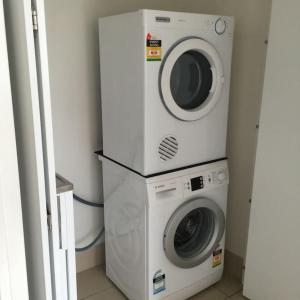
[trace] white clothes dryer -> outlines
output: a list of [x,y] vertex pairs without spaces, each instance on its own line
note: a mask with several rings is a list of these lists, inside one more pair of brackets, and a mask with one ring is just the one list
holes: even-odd
[[105,155],[143,175],[148,175],[225,157],[227,122],[234,20],[230,17],[148,10],[139,11],[99,19],[100,58],[103,134],[103,150]]
[[227,200],[228,178],[228,172],[226,160],[150,177],[144,177],[102,156],[103,168],[106,258],[106,269],[107,275],[130,300],[155,300],[159,299],[182,300],[188,298],[218,281],[222,277],[225,236],[225,220]]

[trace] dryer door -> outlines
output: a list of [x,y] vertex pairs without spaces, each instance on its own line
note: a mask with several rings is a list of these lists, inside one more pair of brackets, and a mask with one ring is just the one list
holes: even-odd
[[185,268],[192,268],[204,262],[213,252],[222,238],[225,227],[225,217],[223,212],[219,206],[214,201],[203,198],[197,198],[189,201],[180,206],[172,215],[165,229],[163,242],[165,253],[169,260],[178,267]]
[[165,56],[161,66],[159,77],[159,88],[162,100],[167,108],[175,117],[185,121],[193,121],[201,118],[211,111],[219,99],[221,92],[224,79],[222,63],[220,58],[215,48],[207,42],[199,38],[193,37],[182,39],[172,47]]

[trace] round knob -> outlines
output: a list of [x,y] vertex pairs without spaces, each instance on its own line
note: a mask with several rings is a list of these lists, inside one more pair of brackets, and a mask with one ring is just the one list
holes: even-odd
[[221,182],[226,179],[224,178],[226,177],[224,171],[220,171],[217,176],[219,182]]
[[224,33],[226,30],[227,25],[226,21],[222,18],[219,18],[215,23],[215,29],[216,33],[220,35]]

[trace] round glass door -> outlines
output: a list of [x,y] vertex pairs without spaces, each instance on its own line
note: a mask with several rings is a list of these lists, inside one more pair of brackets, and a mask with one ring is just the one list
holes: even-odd
[[184,268],[189,268],[194,267],[202,263],[210,256],[217,245],[220,241],[223,235],[225,227],[225,218],[224,214],[217,204],[211,200],[201,198],[189,201],[180,206],[171,217],[166,227],[163,241],[165,253],[169,260],[177,266]]
[[211,89],[212,85],[212,74],[211,67],[209,62],[204,55],[197,51],[191,50],[184,53],[177,59],[171,72],[170,85],[172,96],[177,105],[183,109],[188,110],[194,109],[202,105],[207,98]]
[[181,41],[171,48],[165,57],[160,70],[159,86],[162,99],[166,106],[173,115],[178,118],[186,121],[190,121],[199,119],[209,112],[219,99],[223,82],[223,74],[222,65],[217,52],[210,44],[203,40],[198,38],[189,38]]

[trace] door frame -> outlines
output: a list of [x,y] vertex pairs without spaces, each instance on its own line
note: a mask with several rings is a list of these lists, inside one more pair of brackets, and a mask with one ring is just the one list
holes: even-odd
[[[19,161],[20,184],[23,208],[24,228],[29,297],[33,299],[39,299],[48,300],[61,299],[57,293],[58,268],[57,251],[52,251],[59,241],[56,233],[58,229],[57,216],[57,204],[55,178],[55,171],[50,93],[49,84],[47,47],[44,8],[44,1],[23,0],[4,1],[5,20],[7,35],[7,42],[11,76],[12,92],[17,142],[18,157]],[[38,22],[37,28],[33,23],[33,12]]]

